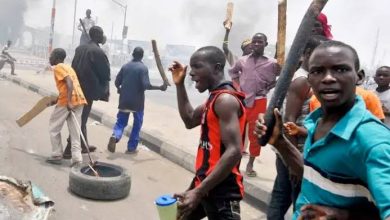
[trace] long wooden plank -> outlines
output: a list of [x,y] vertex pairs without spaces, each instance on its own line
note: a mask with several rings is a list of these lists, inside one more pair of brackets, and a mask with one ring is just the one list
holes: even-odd
[[277,63],[282,66],[284,64],[285,58],[285,52],[286,32],[286,16],[287,4],[287,0],[279,0],[278,3],[278,24],[277,43]]
[[56,96],[46,96],[42,98],[33,106],[33,108],[26,113],[17,120],[16,121],[16,122],[20,128],[29,122],[38,115],[44,110],[48,107],[54,105],[57,98]]
[[296,69],[299,63],[299,60],[303,52],[303,50],[310,36],[312,35],[311,32],[315,22],[316,18],[329,0],[313,0],[306,12],[302,20],[295,37],[285,63],[282,68],[280,76],[275,87],[275,89],[265,115],[265,123],[267,127],[267,132],[259,139],[259,143],[261,146],[265,146],[272,135],[273,128],[275,124],[274,108],[280,108],[282,105],[293,76]]
[[156,40],[152,40],[152,47],[156,63],[157,66],[160,74],[164,82],[167,86],[168,86],[172,85],[170,84],[166,75],[163,67],[161,61],[159,53],[157,46]]
[[225,27],[226,28],[230,29],[232,25],[233,10],[234,6],[233,2],[228,2],[227,5],[226,19],[224,23]]

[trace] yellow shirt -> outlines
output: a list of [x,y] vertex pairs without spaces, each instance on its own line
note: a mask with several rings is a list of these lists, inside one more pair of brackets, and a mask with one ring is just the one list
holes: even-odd
[[72,105],[76,106],[80,105],[84,105],[87,104],[86,100],[80,85],[76,74],[72,67],[63,63],[60,63],[55,66],[54,67],[54,76],[57,88],[59,92],[59,96],[58,98],[57,105],[62,106],[66,106],[68,102],[67,93],[67,88],[66,84],[65,77],[69,76],[73,83],[72,101]]
[[[384,113],[381,107],[382,106],[380,101],[378,97],[372,92],[364,89],[360,87],[356,87],[356,94],[361,96],[365,102],[367,110],[368,110],[375,116],[381,120],[385,118]],[[321,104],[317,98],[313,95],[310,101],[310,112],[314,111],[317,108],[321,107]]]

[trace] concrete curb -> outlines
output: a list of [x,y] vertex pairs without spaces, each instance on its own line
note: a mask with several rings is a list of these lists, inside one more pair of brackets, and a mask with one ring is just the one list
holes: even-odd
[[[151,134],[145,131],[141,131],[141,141],[147,145],[151,150],[161,155],[169,160],[190,171],[194,173],[194,166],[195,156],[180,149],[180,146],[177,146],[169,141]],[[263,210],[265,209],[269,201],[270,196],[269,192],[249,182],[244,179],[245,193],[245,200],[254,206]],[[0,77],[8,80],[18,85],[38,94],[42,96],[57,95],[57,93],[51,92],[36,85],[23,80],[16,76],[12,76],[7,74],[1,74]],[[92,108],[90,115],[90,119],[91,118],[101,123],[108,128],[112,128],[116,122],[116,119],[96,109]],[[125,131],[125,135],[129,136],[131,129],[130,125]]]

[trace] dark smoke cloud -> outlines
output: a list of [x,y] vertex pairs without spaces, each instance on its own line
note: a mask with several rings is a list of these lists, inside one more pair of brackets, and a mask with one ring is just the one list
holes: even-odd
[[14,42],[18,39],[21,33],[21,29],[23,28],[24,24],[24,13],[27,8],[26,0],[0,0],[0,43],[4,44],[5,41],[10,40]]

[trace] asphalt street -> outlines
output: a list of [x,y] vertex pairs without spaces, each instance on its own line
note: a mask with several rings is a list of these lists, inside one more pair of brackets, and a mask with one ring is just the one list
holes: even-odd
[[[88,132],[90,141],[92,145],[98,146],[99,150],[92,156],[99,161],[116,164],[129,170],[132,180],[131,192],[127,198],[117,201],[106,202],[83,199],[69,192],[68,188],[69,160],[61,165],[50,165],[45,162],[45,158],[49,155],[51,150],[48,129],[49,118],[53,108],[48,108],[29,123],[20,129],[14,121],[30,109],[41,97],[8,81],[0,80],[0,175],[10,176],[24,181],[29,180],[39,186],[55,203],[55,211],[51,219],[111,219],[158,220],[158,214],[153,200],[160,195],[180,192],[186,189],[192,178],[193,174],[151,151],[145,146],[141,146],[141,151],[136,155],[124,155],[127,139],[120,142],[117,147],[117,153],[111,154],[105,149],[111,130],[89,119]],[[246,220],[266,218],[263,213],[242,201],[242,219]],[[63,130],[63,141],[67,136],[66,125]],[[87,160],[86,154],[83,159]]]

